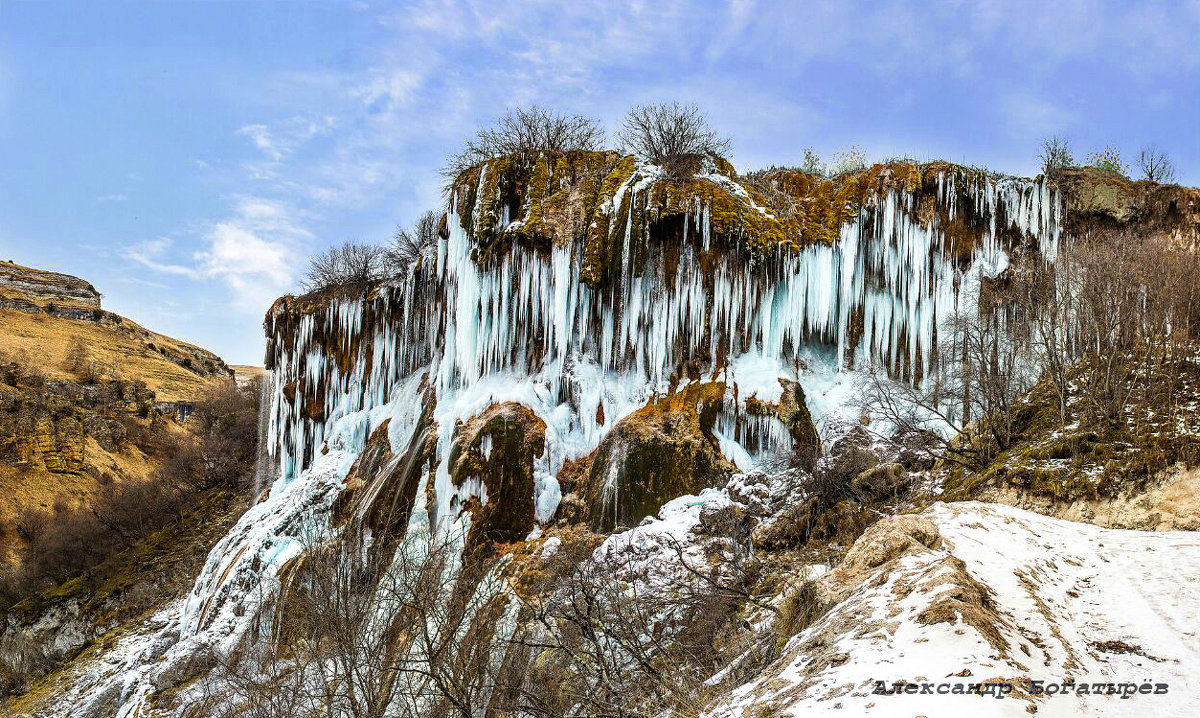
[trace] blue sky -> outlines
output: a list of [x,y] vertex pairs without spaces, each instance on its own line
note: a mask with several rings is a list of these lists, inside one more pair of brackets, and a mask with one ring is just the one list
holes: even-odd
[[215,350],[231,362],[262,363],[262,314],[276,296],[293,289],[309,254],[344,239],[385,240],[395,226],[440,203],[438,168],[472,130],[514,105],[536,102],[598,117],[614,137],[622,114],[633,104],[668,99],[696,102],[733,141],[732,159],[739,169],[799,162],[807,146],[826,156],[857,143],[871,158],[901,155],[964,161],[1015,174],[1035,173],[1038,141],[1052,132],[1070,137],[1078,156],[1111,143],[1128,158],[1152,142],[1174,157],[1183,184],[1200,185],[1200,2],[801,2],[432,1],[426,2],[0,1],[0,258],[83,276],[103,291],[105,306],[152,328]]

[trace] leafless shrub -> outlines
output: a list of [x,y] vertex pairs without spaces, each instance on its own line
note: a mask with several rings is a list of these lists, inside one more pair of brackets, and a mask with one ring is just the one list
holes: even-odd
[[1152,145],[1141,150],[1138,159],[1138,166],[1144,179],[1157,183],[1170,184],[1175,181],[1175,169],[1174,164],[1165,152]]
[[868,164],[868,160],[865,153],[856,144],[845,151],[835,154],[828,170],[828,174],[835,176],[846,173],[860,171],[866,168]]
[[699,168],[704,157],[721,156],[729,152],[730,140],[720,135],[710,126],[706,117],[697,106],[671,102],[638,106],[627,114],[619,137],[623,150],[662,167],[670,176],[683,178],[694,174]]
[[251,476],[256,458],[259,403],[259,386],[255,383],[242,387],[230,381],[212,388],[196,405],[187,423],[189,434],[163,437],[169,444],[161,449],[166,458],[156,475],[161,483],[180,482],[191,492],[217,487],[239,488],[246,485]]
[[346,241],[340,245],[328,248],[311,259],[301,283],[307,292],[336,288],[363,291],[376,281],[383,277],[385,268],[385,249],[380,246],[350,241]]
[[[979,312],[957,314],[946,323],[941,342],[943,348],[930,372],[922,377],[893,377],[884,369],[873,367],[867,371],[855,405],[861,412],[893,431],[930,438],[917,449],[930,453],[930,459],[942,458],[973,468],[982,468],[996,453],[1007,450],[1017,434],[1017,411],[1023,396],[1037,381],[1037,366],[1031,344],[1025,336],[1007,331],[1013,325],[1003,313],[982,308]],[[970,422],[975,422],[979,430],[968,438],[962,432]]]
[[1057,135],[1044,139],[1041,145],[1041,149],[1038,156],[1042,164],[1042,173],[1048,176],[1060,169],[1074,166],[1075,160],[1068,140]]
[[491,127],[480,129],[459,153],[450,159],[443,171],[447,181],[454,182],[462,172],[493,158],[504,157],[517,157],[528,162],[534,160],[539,154],[579,151],[600,151],[604,143],[604,131],[596,120],[580,115],[563,114],[537,105],[511,109]]
[[432,211],[426,211],[411,228],[398,227],[386,252],[386,261],[389,275],[396,277],[407,276],[415,264],[435,247],[438,241],[438,214]]
[[27,541],[34,541],[41,537],[51,523],[52,517],[50,513],[37,507],[25,507],[18,513],[15,526],[17,534]]
[[115,381],[118,377],[117,369],[115,365],[109,362],[93,358],[86,361],[79,378],[86,383],[93,384]]
[[531,627],[516,643],[527,651],[529,670],[521,684],[514,712],[537,716],[587,715],[614,716],[690,715],[701,707],[709,690],[703,683],[714,668],[714,641],[737,604],[730,595],[706,589],[706,582],[688,582],[690,590],[682,594],[670,590],[641,592],[621,585],[610,571],[586,561],[551,595],[526,602]]
[[800,168],[801,172],[818,176],[825,176],[827,172],[827,167],[818,154],[811,148],[806,148],[804,155],[804,161]]
[[[495,630],[504,602],[502,595],[486,590],[489,565],[478,557],[467,556],[457,572],[451,546],[424,536],[410,537],[403,546],[404,556],[393,562],[390,555],[366,547],[360,535],[353,533],[332,541],[309,542],[309,547],[287,577],[277,612],[273,607],[259,621],[274,640],[248,634],[242,651],[224,659],[209,680],[210,716],[345,715],[357,718],[381,718],[398,710],[403,715],[456,715],[468,718],[480,715],[496,686]],[[281,713],[260,713],[261,706],[272,706]]]
[[81,337],[77,336],[71,340],[64,362],[66,369],[75,374],[81,374],[86,370],[90,363],[90,356],[86,344]]

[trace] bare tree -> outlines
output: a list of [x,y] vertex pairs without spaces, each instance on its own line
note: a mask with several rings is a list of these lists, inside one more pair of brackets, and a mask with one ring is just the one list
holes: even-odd
[[[709,690],[703,683],[715,668],[713,645],[717,633],[735,612],[738,603],[723,581],[687,580],[659,591],[646,589],[640,581],[618,581],[612,569],[587,560],[550,594],[525,600],[528,628],[515,641],[530,669],[513,692],[516,713],[544,717],[579,715],[627,718],[696,713]],[[688,585],[688,592],[676,592],[677,585]]]
[[385,264],[385,249],[379,246],[351,241],[346,241],[340,245],[328,248],[311,259],[301,284],[307,292],[333,288],[344,288],[362,291],[383,276]]
[[637,106],[626,115],[620,137],[623,150],[662,167],[674,177],[688,177],[698,170],[702,159],[707,156],[721,156],[729,151],[730,140],[720,135],[710,126],[706,117],[696,106],[671,102]]
[[427,211],[420,217],[412,228],[398,227],[393,237],[391,243],[387,248],[385,258],[389,275],[398,277],[407,276],[413,266],[435,246],[438,240],[438,215],[432,211]]
[[[1018,434],[1017,414],[1022,396],[1036,383],[1038,369],[1032,347],[1020,322],[1001,310],[1008,305],[1006,298],[1000,307],[982,307],[979,313],[952,316],[943,327],[943,350],[937,358],[936,366],[926,377],[913,381],[892,379],[885,370],[875,367],[867,372],[857,405],[860,410],[898,432],[929,438],[923,449],[933,458],[943,458],[971,468],[981,468],[997,453],[1009,449]],[[976,428],[971,432],[963,433],[970,424]]]
[[1141,150],[1138,159],[1138,166],[1142,173],[1144,178],[1153,182],[1168,184],[1175,182],[1175,168],[1173,163],[1165,152],[1152,145]]
[[825,176],[827,170],[826,166],[814,149],[810,148],[806,148],[804,154],[804,161],[799,170],[805,173],[817,176]]
[[579,151],[597,151],[602,150],[605,138],[603,129],[596,120],[577,114],[564,114],[536,105],[511,109],[491,127],[480,129],[459,153],[450,159],[443,172],[449,182],[454,182],[462,172],[488,160],[499,157],[517,157],[525,161],[533,161],[540,154]]
[[1075,160],[1068,140],[1057,135],[1054,135],[1042,141],[1039,157],[1042,163],[1042,167],[1044,175],[1051,175],[1057,170],[1075,165]]
[[[269,718],[297,715],[343,715],[355,718],[381,718],[394,715],[476,717],[489,703],[496,684],[505,639],[496,633],[508,601],[488,559],[478,555],[457,556],[458,544],[419,534],[407,537],[394,552],[354,531],[343,536],[314,541],[284,578],[279,600],[264,600],[259,631],[246,635],[243,649],[226,658],[210,681],[208,703],[211,716],[254,715]],[[252,713],[255,706],[271,706],[268,712]]]
[[848,150],[835,154],[829,168],[828,172],[831,176],[835,176],[850,172],[856,172],[865,169],[869,163],[866,154],[857,145],[853,145]]

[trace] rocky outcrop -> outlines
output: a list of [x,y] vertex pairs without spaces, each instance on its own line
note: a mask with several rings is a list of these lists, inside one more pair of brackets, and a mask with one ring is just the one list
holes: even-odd
[[1160,233],[1172,238],[1179,246],[1194,248],[1200,245],[1200,189],[1162,184],[1143,180],[1135,181],[1112,172],[1090,168],[1066,168],[1056,172],[1051,179],[1063,190],[1067,200],[1065,231],[1080,236],[1100,230],[1123,230],[1142,236]]
[[92,437],[105,451],[114,451],[124,443],[128,435],[127,420],[131,417],[146,418],[150,416],[154,396],[143,383],[114,381],[101,384],[85,385],[67,381],[49,381],[12,363],[0,367],[0,460],[23,467],[42,469],[57,474],[78,474],[85,469],[85,442]]
[[100,309],[101,304],[101,294],[89,283],[77,277],[65,274],[29,268],[6,261],[0,261],[0,299],[14,295],[22,295],[36,300],[45,301],[67,302]]
[[621,420],[599,445],[589,475],[586,496],[588,522],[604,530],[636,523],[645,516],[654,514],[664,503],[678,496],[697,493],[704,488],[722,485],[736,469],[722,454],[712,432],[716,415],[722,406],[725,384],[693,385],[652,403]]
[[976,493],[976,499],[1010,505],[1062,519],[1085,522],[1108,528],[1160,531],[1200,531],[1200,468],[1179,464],[1161,471],[1143,484],[1126,487],[1112,495],[1100,496],[1081,496],[1068,500],[1056,500],[1053,496],[1033,493],[1011,484],[988,485]]
[[486,542],[505,543],[523,540],[535,526],[535,490],[534,461],[544,454],[546,424],[528,408],[515,402],[495,404],[457,428],[455,442],[449,457],[451,478],[460,491],[466,489],[466,507],[473,517],[468,546],[478,546]]

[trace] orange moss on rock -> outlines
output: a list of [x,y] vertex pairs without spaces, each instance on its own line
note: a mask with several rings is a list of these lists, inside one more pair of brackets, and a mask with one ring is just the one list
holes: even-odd
[[643,407],[619,422],[599,445],[584,493],[588,520],[591,525],[605,530],[639,521],[645,516],[655,514],[663,504],[674,498],[722,484],[736,469],[722,454],[712,431],[716,416],[722,406],[725,389],[724,383],[694,384]]

